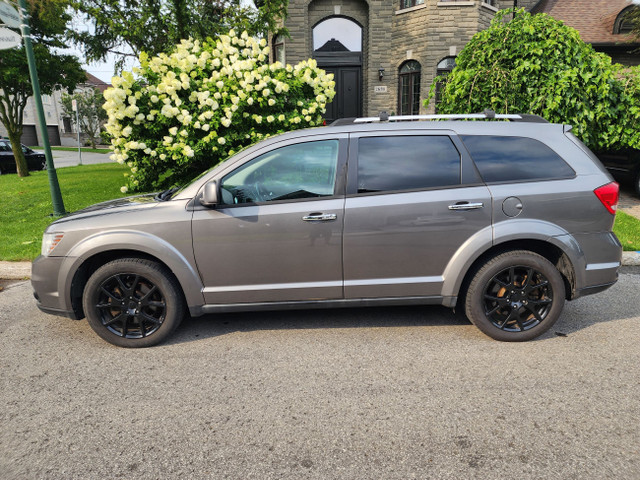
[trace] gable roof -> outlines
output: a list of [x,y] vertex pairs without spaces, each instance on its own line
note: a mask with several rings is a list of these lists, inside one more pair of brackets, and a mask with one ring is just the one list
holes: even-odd
[[632,5],[631,0],[542,0],[532,8],[531,13],[546,13],[558,20],[562,20],[565,24],[578,30],[583,41],[596,45],[634,44],[640,42],[631,35],[625,34],[613,34],[615,20],[622,10]]
[[108,88],[112,86],[111,85],[101,80],[97,77],[85,71],[85,72],[87,79],[85,85],[94,87],[103,92]]

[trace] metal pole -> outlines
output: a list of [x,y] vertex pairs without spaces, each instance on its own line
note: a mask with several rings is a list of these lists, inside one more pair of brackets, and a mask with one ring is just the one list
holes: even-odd
[[81,132],[79,120],[79,115],[77,107],[76,109],[76,119],[77,129],[78,147],[78,151],[79,165],[82,165],[81,146],[81,139],[80,134]]
[[61,216],[66,213],[52,156],[42,101],[38,76],[35,61],[31,39],[29,23],[29,17],[26,4],[26,0],[18,0],[20,9],[21,27],[29,69],[33,92],[44,151],[47,165],[49,182],[54,216]]

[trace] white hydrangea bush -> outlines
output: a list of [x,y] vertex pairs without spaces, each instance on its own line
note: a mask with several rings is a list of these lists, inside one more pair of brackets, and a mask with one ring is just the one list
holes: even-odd
[[314,60],[304,61],[294,66],[268,62],[268,48],[264,39],[258,40],[243,33],[238,37],[232,29],[228,34],[206,42],[183,40],[172,53],[150,58],[143,53],[140,57],[140,67],[112,79],[113,88],[106,90],[104,107],[108,114],[107,131],[112,137],[112,159],[131,167],[123,191],[150,191],[184,183],[246,146],[266,137],[285,131],[320,125],[328,103],[335,95],[333,76],[318,68]]

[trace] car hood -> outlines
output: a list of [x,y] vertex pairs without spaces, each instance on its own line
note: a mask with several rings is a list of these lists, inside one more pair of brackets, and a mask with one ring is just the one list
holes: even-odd
[[83,209],[70,213],[59,219],[53,223],[58,224],[73,220],[108,214],[119,213],[134,210],[152,208],[157,206],[160,201],[155,198],[156,194],[149,194],[127,197],[108,201],[92,205]]

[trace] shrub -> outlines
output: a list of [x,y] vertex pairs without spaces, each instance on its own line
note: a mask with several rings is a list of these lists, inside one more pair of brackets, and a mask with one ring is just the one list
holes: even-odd
[[442,93],[442,102],[438,106],[438,113],[477,112],[489,108],[499,113],[529,113],[538,114],[553,122],[574,125],[574,133],[590,147],[596,149],[615,147],[640,147],[640,72],[637,68],[625,69],[618,65],[612,65],[610,57],[595,51],[592,46],[582,41],[577,31],[545,14],[533,15],[517,9],[513,20],[506,22],[507,16],[515,11],[510,9],[498,12],[492,22],[490,28],[475,35],[456,59],[457,66],[446,79],[438,78],[434,81],[427,104],[433,96],[437,81],[446,81]]
[[150,58],[144,54],[140,55],[141,67],[112,79],[113,87],[105,92],[105,108],[108,114],[107,131],[112,137],[113,159],[132,168],[123,191],[162,189],[186,182],[242,148],[268,136],[289,130],[320,125],[326,105],[334,96],[334,77],[317,68],[315,60],[304,61],[294,66],[268,63],[268,49],[265,40],[257,40],[244,33],[238,37],[232,29],[229,34],[202,43],[196,40],[183,40],[172,53]]

